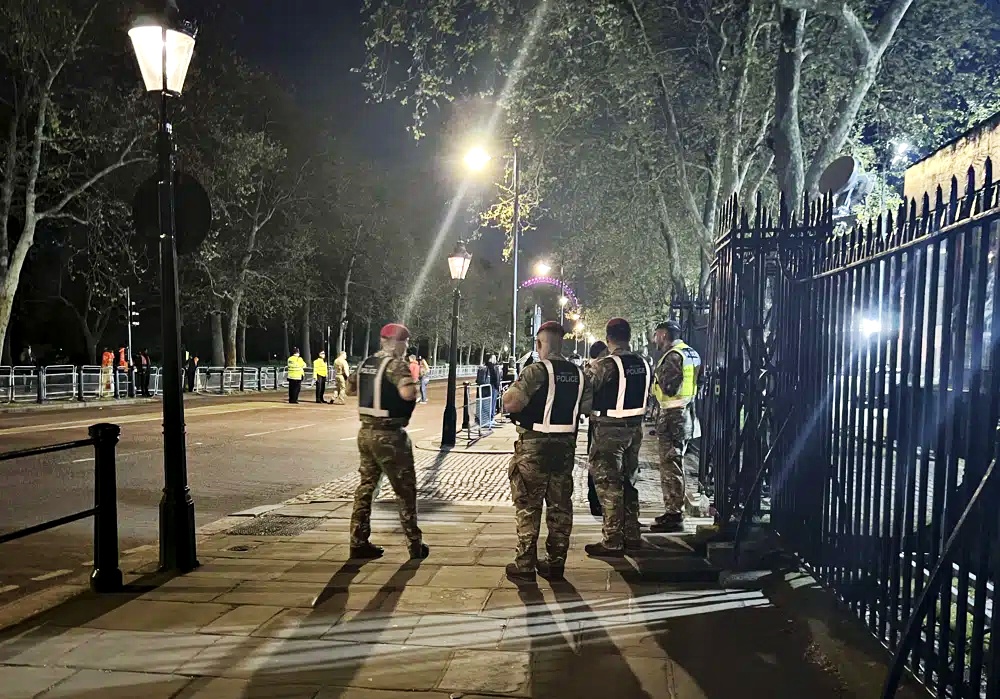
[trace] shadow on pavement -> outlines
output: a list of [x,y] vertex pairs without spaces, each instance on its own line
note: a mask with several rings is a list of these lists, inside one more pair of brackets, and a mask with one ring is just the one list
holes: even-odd
[[357,682],[363,675],[367,681],[369,672],[384,681],[386,672],[379,666],[382,659],[399,665],[404,673],[414,659],[401,657],[412,650],[401,645],[406,633],[398,633],[392,616],[401,593],[418,572],[422,561],[408,561],[403,563],[360,610],[351,610],[352,583],[361,571],[362,563],[348,561],[335,573],[314,602],[312,610],[301,622],[304,627],[323,627],[331,620],[335,620],[319,640],[307,641],[285,640],[270,649],[269,656],[251,676],[244,690],[244,696],[264,695],[276,686],[314,686],[322,689],[322,699],[333,699],[348,694],[350,685],[379,686],[370,682]]
[[[583,598],[575,587],[567,580],[552,582],[552,589],[556,596],[556,602],[562,609],[564,618],[573,623],[580,622],[580,629],[577,638],[577,655],[571,659],[575,666],[569,674],[556,673],[552,678],[544,677],[555,687],[566,689],[566,681],[571,682],[569,696],[614,696],[623,699],[658,699],[645,690],[622,652],[605,629],[606,622]],[[533,678],[542,673],[541,668],[532,667]],[[552,693],[545,693],[537,696],[550,696]]]

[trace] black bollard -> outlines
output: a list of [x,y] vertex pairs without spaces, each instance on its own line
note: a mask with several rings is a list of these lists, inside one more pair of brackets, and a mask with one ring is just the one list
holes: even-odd
[[95,503],[94,530],[94,566],[90,579],[91,588],[97,593],[118,592],[123,588],[123,576],[119,563],[119,550],[116,485],[116,447],[120,434],[120,426],[112,424],[102,423],[91,426],[88,431],[94,441],[95,453]]
[[39,366],[36,370],[36,375],[37,379],[36,386],[36,402],[39,404],[43,403],[44,397],[45,367]]
[[84,401],[84,377],[83,366],[76,367],[75,373],[76,375],[76,397],[78,401]]
[[463,430],[470,430],[469,400],[469,388],[470,384],[467,382],[463,382],[463,420],[461,428]]

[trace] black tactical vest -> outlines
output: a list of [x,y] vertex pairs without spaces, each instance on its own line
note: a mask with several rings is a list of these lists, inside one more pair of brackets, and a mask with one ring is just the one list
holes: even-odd
[[595,415],[620,419],[644,416],[651,380],[651,370],[646,361],[638,355],[628,353],[619,355],[610,355],[599,361],[613,363],[618,370],[610,372],[610,379],[594,393],[593,410]]
[[415,402],[402,399],[396,386],[386,377],[385,372],[392,357],[371,356],[366,359],[358,369],[358,382],[359,414],[380,418],[409,418],[414,410]]
[[550,434],[574,434],[577,428],[580,404],[584,386],[582,370],[567,360],[557,359],[550,360],[546,359],[539,362],[545,369],[547,382],[530,397],[528,405],[520,412],[511,416],[514,423],[525,429]]

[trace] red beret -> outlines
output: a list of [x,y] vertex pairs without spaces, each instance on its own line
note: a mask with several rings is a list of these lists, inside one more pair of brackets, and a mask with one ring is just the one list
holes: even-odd
[[540,333],[544,331],[552,331],[557,332],[561,336],[565,335],[565,330],[561,324],[555,321],[547,321],[539,327],[537,332]]
[[402,341],[408,340],[410,336],[408,329],[402,324],[390,323],[383,326],[380,333],[381,338]]

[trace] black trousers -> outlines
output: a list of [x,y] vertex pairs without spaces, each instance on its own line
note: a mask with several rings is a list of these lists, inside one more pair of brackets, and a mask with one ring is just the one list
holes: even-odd
[[141,396],[148,397],[150,396],[149,387],[151,378],[149,368],[141,365],[136,369],[138,389]]
[[[588,467],[588,501],[593,509],[594,506],[600,507],[600,502],[597,495],[593,477]],[[594,430],[594,425],[592,420],[588,420],[587,446],[588,456],[590,451]]]
[[316,402],[319,403],[325,403],[324,399],[327,377],[325,376],[317,376],[315,380]]
[[288,379],[289,399],[289,403],[297,403],[301,389],[301,379]]
[[195,383],[196,371],[188,371],[186,374],[187,392],[194,392]]

